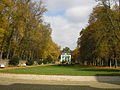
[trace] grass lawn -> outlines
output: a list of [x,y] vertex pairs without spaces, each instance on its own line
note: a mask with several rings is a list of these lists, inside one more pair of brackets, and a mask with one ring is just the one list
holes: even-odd
[[47,75],[67,75],[82,76],[120,76],[120,69],[114,69],[98,68],[91,67],[79,66],[63,66],[53,65],[49,65],[51,66],[46,66],[32,67],[20,68],[9,70],[0,70],[0,73],[8,73],[23,74],[32,74]]

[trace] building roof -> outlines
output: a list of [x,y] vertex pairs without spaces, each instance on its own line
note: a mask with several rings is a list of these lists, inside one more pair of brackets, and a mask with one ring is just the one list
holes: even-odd
[[65,55],[66,54],[67,55],[71,55],[71,53],[64,52],[63,51],[61,55]]

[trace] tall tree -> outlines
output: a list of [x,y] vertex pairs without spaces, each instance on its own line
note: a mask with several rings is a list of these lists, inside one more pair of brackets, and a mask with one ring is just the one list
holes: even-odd
[[[51,55],[56,59],[58,58],[60,50],[59,46],[53,42],[51,36],[52,30],[49,24],[45,23],[43,20],[43,15],[47,10],[42,1],[24,0],[11,0],[5,1],[7,0],[1,0],[0,3],[0,57],[9,59],[16,55],[20,57],[22,58],[20,59],[33,60],[33,59],[35,60],[43,58],[44,59]],[[54,56],[53,54],[54,52]]]
[[120,24],[119,19],[119,9],[117,3],[116,3],[113,5],[110,4],[112,3],[108,0],[98,0],[100,3],[101,4],[94,8],[92,14],[91,14],[89,19],[89,23],[88,27],[87,27],[81,31],[81,36],[78,40],[78,45],[80,48],[80,56],[82,61],[85,62],[86,60],[87,64],[93,63],[95,65],[99,65],[103,66],[103,63],[105,66],[107,62],[109,66],[113,65],[117,66],[118,57],[117,53],[118,54],[120,49],[118,48],[119,46],[120,41],[119,40],[120,35],[119,24]]

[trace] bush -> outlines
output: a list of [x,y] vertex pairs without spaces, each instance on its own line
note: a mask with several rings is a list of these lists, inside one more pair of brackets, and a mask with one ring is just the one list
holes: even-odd
[[74,63],[75,63],[75,59],[72,59],[71,62]]
[[53,58],[49,55],[47,58],[48,63],[52,63],[53,62]]
[[26,65],[33,65],[34,64],[34,60],[27,60]]
[[43,64],[47,64],[48,62],[47,58],[46,60],[45,58],[43,61]]
[[17,66],[19,64],[20,58],[17,56],[13,56],[9,61],[9,65],[12,65]]
[[66,64],[67,62],[66,61],[62,61],[62,64]]
[[40,66],[43,62],[40,58],[38,61],[37,59],[37,62]]

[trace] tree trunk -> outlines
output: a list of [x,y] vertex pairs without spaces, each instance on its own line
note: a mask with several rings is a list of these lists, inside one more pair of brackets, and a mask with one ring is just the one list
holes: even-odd
[[103,66],[102,62],[102,58],[100,61],[100,66]]
[[0,59],[2,59],[3,54],[3,50],[1,50],[0,55]]
[[8,50],[7,57],[5,58],[9,59],[10,52],[11,46],[11,40],[8,47]]
[[16,54],[16,47],[13,52],[13,55],[11,56],[15,56]]
[[111,59],[109,59],[109,67],[111,67]]
[[4,46],[5,38],[6,37],[4,33],[4,37],[1,45],[1,49],[0,52],[1,50],[0,55],[0,59],[2,59]]
[[94,62],[95,66],[97,65],[96,62],[97,61]]
[[96,66],[98,66],[97,61],[96,59]]
[[105,65],[103,64],[103,60],[101,60],[101,66]]
[[8,50],[7,55],[7,59],[9,59],[10,51],[11,47],[11,43],[12,39],[15,29],[11,32],[10,38],[8,44]]
[[100,61],[100,66],[103,66],[103,62],[102,57]]
[[115,68],[117,68],[117,60],[115,58]]

